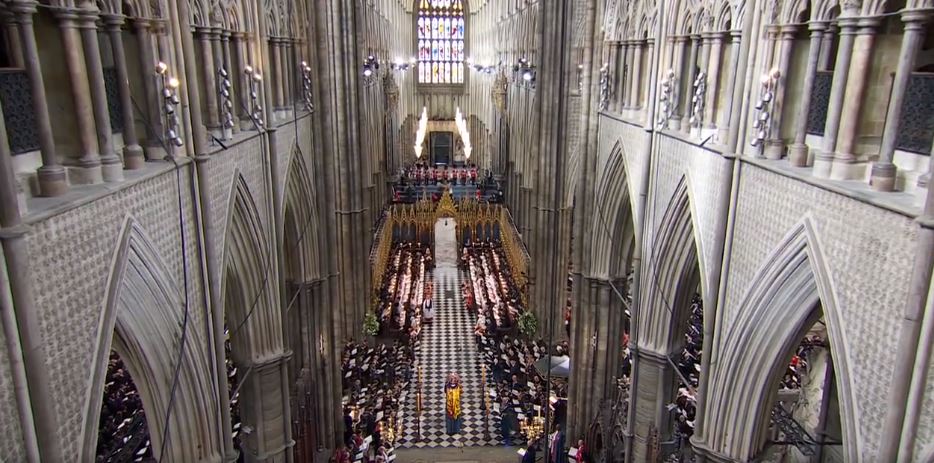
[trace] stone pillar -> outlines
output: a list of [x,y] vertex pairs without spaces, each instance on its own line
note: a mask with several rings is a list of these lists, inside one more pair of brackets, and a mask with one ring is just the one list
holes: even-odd
[[621,42],[616,42],[613,46],[614,51],[611,63],[615,70],[613,74],[612,89],[611,108],[614,113],[619,113],[622,107],[623,91],[623,83],[625,80],[625,65],[624,65],[626,49]]
[[818,60],[818,70],[829,70],[832,63],[833,57],[832,53],[833,49],[834,36],[839,33],[839,28],[833,24],[827,26],[827,29],[821,38],[820,54]]
[[243,455],[246,462],[262,462],[275,463],[287,461],[286,453],[291,453],[290,447],[294,444],[291,440],[291,423],[286,419],[290,416],[287,373],[287,362],[291,356],[290,352],[261,357],[264,359],[252,364],[252,373],[243,382],[241,394],[241,413],[243,425],[252,427],[254,431],[243,438]]
[[647,445],[653,427],[657,432],[657,438],[659,442],[670,440],[671,424],[668,419],[669,415],[666,405],[672,402],[675,397],[671,393],[675,385],[675,375],[665,355],[632,346],[633,369],[630,405],[632,421],[629,427],[633,434],[632,458],[627,461],[637,462],[650,461],[649,456],[653,453]]
[[122,162],[115,152],[105,83],[97,29],[95,23],[98,16],[97,11],[83,10],[81,21],[81,32],[89,83],[102,169],[103,181],[114,182],[123,180]]
[[806,144],[807,128],[807,121],[810,108],[812,91],[820,59],[823,52],[821,48],[824,41],[825,24],[820,22],[812,22],[809,24],[810,38],[807,66],[805,72],[803,87],[800,95],[801,103],[795,116],[794,141],[788,148],[788,157],[791,164],[796,167],[805,167],[808,163],[808,148]]
[[643,88],[641,86],[642,61],[645,54],[646,44],[644,40],[638,40],[633,43],[633,59],[632,76],[629,83],[631,84],[629,94],[629,101],[628,106],[633,109],[637,109],[641,107],[641,97]]
[[890,97],[886,119],[880,148],[879,159],[872,167],[870,183],[872,188],[877,191],[894,191],[896,177],[896,166],[892,163],[894,154],[900,119],[903,109],[905,96],[917,54],[924,41],[924,27],[929,15],[926,11],[905,10],[902,14],[904,25],[904,31],[898,64]]
[[836,147],[837,135],[839,129],[850,65],[855,40],[856,26],[856,18],[847,17],[839,20],[840,38],[837,53],[831,91],[829,99],[822,146],[821,151],[816,154],[814,161],[814,177],[829,178]]
[[250,64],[245,52],[246,42],[244,33],[237,32],[232,35],[232,45],[239,67],[231,78],[239,81],[239,99],[233,103],[240,106],[240,117],[239,122],[241,130],[250,130],[253,126],[250,116],[252,110],[251,105],[251,78],[245,74],[244,70],[246,66]]
[[219,127],[216,76],[216,70],[214,64],[214,56],[211,37],[212,33],[211,28],[200,27],[196,29],[196,35],[201,47],[201,57],[200,64],[204,86],[205,93],[204,98],[205,106],[204,110],[205,118],[205,125],[209,132],[216,133]]
[[138,39],[140,64],[144,87],[144,99],[145,105],[144,110],[149,123],[145,125],[146,131],[146,137],[143,148],[145,154],[148,159],[162,159],[167,154],[161,144],[161,137],[165,133],[161,113],[161,91],[157,82],[158,77],[155,72],[157,61],[153,54],[152,26],[150,21],[138,19],[132,22]]
[[704,108],[703,125],[709,128],[716,128],[716,111],[718,104],[719,86],[722,49],[724,34],[720,32],[710,34],[710,39],[709,58],[708,62],[706,103]]
[[101,183],[103,180],[94,116],[93,104],[90,95],[90,88],[84,54],[81,45],[81,36],[78,27],[82,11],[72,8],[61,8],[52,10],[58,20],[63,44],[63,50],[73,100],[75,121],[77,126],[78,150],[75,158],[69,160],[69,177],[72,183],[83,184]]
[[244,92],[236,87],[242,71],[235,68],[232,60],[231,47],[231,40],[234,33],[224,30],[221,36],[222,40],[223,56],[224,66],[228,74],[228,79],[231,84],[231,88],[229,90],[231,94],[230,101],[232,105],[230,109],[234,123],[232,129],[232,133],[240,133],[239,111],[240,113],[238,97],[240,93]]
[[39,188],[39,194],[43,196],[57,196],[65,193],[68,188],[64,169],[59,163],[56,153],[54,138],[48,111],[48,105],[33,24],[33,16],[36,11],[37,2],[33,0],[12,0],[6,5],[14,16],[14,20],[18,25],[25,69],[29,78],[32,101],[32,109],[35,115],[40,147],[42,166],[38,168],[37,173]]
[[283,62],[282,41],[278,38],[270,38],[269,41],[271,52],[270,57],[271,61],[270,70],[270,83],[273,87],[274,104],[273,108],[278,112],[284,110],[286,106],[283,79]]
[[[212,28],[210,36],[211,48],[213,56],[215,84],[212,88],[206,90],[209,92],[213,92],[217,99],[217,111],[218,125],[217,136],[225,140],[230,138],[229,133],[231,132],[224,125],[225,120],[224,115],[226,110],[224,107],[224,100],[221,94],[222,82],[222,78],[220,74],[220,70],[225,68],[223,44],[221,37],[223,31],[219,28]],[[227,70],[228,74],[229,77],[229,70]]]
[[725,88],[726,96],[722,109],[719,113],[719,120],[717,124],[718,130],[716,139],[721,144],[727,144],[730,127],[733,122],[733,110],[734,88],[737,82],[737,78],[740,72],[739,68],[740,50],[742,35],[742,30],[734,30],[730,32],[730,68]]
[[106,15],[103,20],[110,39],[115,65],[122,117],[124,146],[123,151],[124,165],[126,169],[136,169],[141,167],[145,161],[144,155],[137,136],[134,118],[134,109],[128,79],[129,81],[121,27],[124,23],[124,17],[119,15]]
[[879,19],[873,18],[860,18],[854,46],[853,56],[849,69],[850,77],[848,77],[836,149],[831,171],[831,178],[837,180],[850,179],[855,174],[850,170],[857,159],[855,151],[863,102],[871,69],[874,40]]
[[780,28],[780,51],[778,67],[779,78],[774,98],[770,131],[770,138],[765,142],[764,153],[766,158],[773,159],[780,159],[784,151],[784,142],[781,134],[784,108],[788,84],[788,75],[790,71],[790,63],[794,47],[795,36],[797,29],[797,25],[785,25]]
[[21,42],[21,34],[14,12],[8,9],[1,13],[2,17],[2,22],[6,29],[4,33],[5,38],[8,42],[8,46],[13,67],[25,68],[23,49],[23,45]]
[[633,89],[632,85],[633,81],[637,79],[635,71],[635,63],[637,58],[639,43],[633,40],[628,42],[625,65],[626,73],[626,80],[623,91],[625,97],[622,104],[624,110],[631,109],[633,99]]
[[690,119],[692,111],[693,83],[696,76],[698,55],[701,39],[699,35],[690,36],[690,50],[686,73],[682,77],[681,88],[683,89],[682,93],[681,104],[683,106],[681,122],[681,131],[685,133],[690,133]]

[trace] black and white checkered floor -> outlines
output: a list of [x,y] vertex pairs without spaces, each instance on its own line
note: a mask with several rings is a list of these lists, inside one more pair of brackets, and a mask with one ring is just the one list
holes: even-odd
[[[404,416],[404,430],[399,443],[404,448],[426,448],[501,445],[498,417],[490,415],[488,424],[484,416],[483,392],[481,388],[481,363],[473,333],[474,317],[465,309],[460,290],[462,276],[456,266],[439,264],[434,270],[434,301],[436,313],[433,323],[423,328],[420,343],[416,350],[416,371],[421,367],[423,384],[422,398],[421,439],[418,438],[418,418],[416,414],[416,381],[412,382],[401,411]],[[460,434],[452,436],[447,434],[445,428],[445,403],[444,382],[450,371],[460,374],[463,386],[462,399],[463,422]],[[491,381],[488,371],[487,382]]]

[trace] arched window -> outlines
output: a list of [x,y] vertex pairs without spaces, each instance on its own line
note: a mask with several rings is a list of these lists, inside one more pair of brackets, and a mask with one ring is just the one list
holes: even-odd
[[439,84],[456,85],[464,83],[465,73],[464,69],[466,24],[464,0],[419,0],[417,17],[418,75],[418,84]]

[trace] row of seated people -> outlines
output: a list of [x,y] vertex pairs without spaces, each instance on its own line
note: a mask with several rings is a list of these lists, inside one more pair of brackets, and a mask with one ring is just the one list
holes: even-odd
[[400,178],[407,180],[409,182],[420,184],[436,184],[442,182],[464,184],[477,184],[480,173],[478,167],[472,164],[468,166],[460,167],[438,166],[429,166],[426,164],[418,164],[402,168]]
[[241,446],[241,428],[242,424],[240,415],[239,402],[239,390],[238,386],[241,382],[237,377],[238,369],[233,361],[229,327],[225,327],[225,361],[227,373],[227,379],[232,427],[232,440],[235,449],[240,450]]
[[675,419],[676,433],[686,439],[693,435],[696,412],[696,392],[699,382],[700,366],[703,344],[703,303],[699,295],[695,294],[692,300],[690,308],[691,313],[686,328],[684,344],[676,365],[682,377],[687,379],[688,385],[684,381],[680,382],[673,410]]
[[381,344],[374,347],[363,343],[350,342],[345,346],[342,359],[344,426],[344,448],[339,448],[335,454],[335,461],[349,460],[362,452],[365,456],[364,460],[371,461],[392,452],[394,444],[400,408],[404,401],[405,391],[413,375],[414,353],[411,342],[396,340],[391,347]]
[[[568,384],[566,379],[552,376],[550,389],[553,400],[546,401],[547,388],[545,375],[536,368],[535,362],[547,356],[548,350],[545,343],[540,340],[536,342],[521,341],[508,335],[497,337],[482,335],[478,337],[478,346],[482,358],[490,370],[493,381],[490,393],[491,413],[500,419],[502,437],[507,445],[511,442],[513,435],[520,430],[519,423],[544,413],[543,406],[547,403],[551,408],[552,422],[564,424],[566,419],[567,407],[566,397]],[[555,346],[551,353],[554,357],[568,355],[568,347],[566,342]]]
[[127,369],[118,355],[113,350],[110,356],[101,412],[96,457],[96,462],[114,462],[141,461],[152,458],[152,453],[146,419],[138,391]]
[[489,241],[482,241],[475,243],[469,243],[463,248],[460,261],[461,267],[467,270],[469,278],[461,287],[468,310],[477,312],[476,330],[479,334],[491,331],[499,333],[507,332],[513,329],[520,312],[520,292],[512,277],[507,260],[500,244]]
[[379,294],[378,311],[381,329],[388,327],[389,331],[401,333],[415,339],[420,332],[423,311],[431,306],[433,286],[430,277],[430,270],[433,264],[433,259],[429,247],[416,243],[407,242],[393,245]]

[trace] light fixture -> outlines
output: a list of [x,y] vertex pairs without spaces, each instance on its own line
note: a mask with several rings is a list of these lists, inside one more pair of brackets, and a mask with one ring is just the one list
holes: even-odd
[[306,110],[310,113],[314,111],[312,96],[311,79],[311,69],[305,61],[301,61],[301,66],[303,98]]
[[156,67],[156,71],[161,77],[162,88],[161,89],[161,95],[163,99],[163,107],[164,139],[168,142],[165,146],[168,158],[174,158],[174,148],[183,146],[183,141],[179,133],[179,118],[176,110],[180,100],[177,89],[180,85],[179,80],[175,77],[168,74],[168,65],[159,60]]
[[765,144],[771,133],[771,119],[775,94],[781,75],[779,69],[773,69],[763,74],[760,81],[761,85],[760,96],[754,107],[758,113],[753,120],[752,128],[756,129],[750,145],[758,149],[758,153],[760,156],[764,154]]
[[362,73],[364,77],[369,78],[378,72],[379,66],[379,62],[377,58],[373,55],[368,55],[364,62],[363,67]]
[[249,86],[249,93],[251,101],[250,113],[250,117],[257,129],[260,130],[264,127],[263,113],[263,109],[260,103],[257,87],[262,80],[262,76],[258,69],[254,69],[251,65],[246,65],[244,68],[244,73],[247,77],[247,82]]

